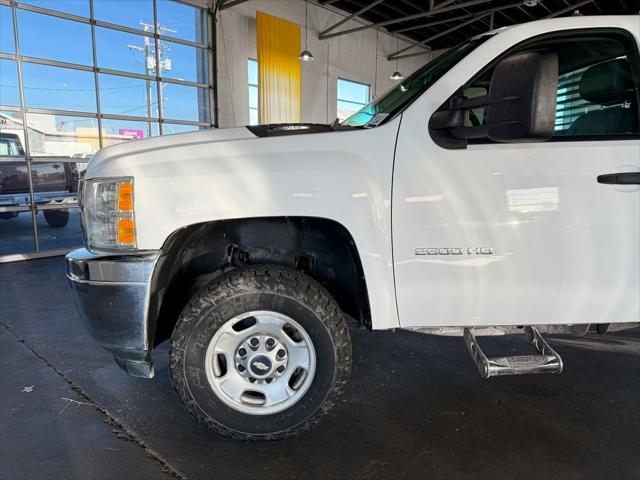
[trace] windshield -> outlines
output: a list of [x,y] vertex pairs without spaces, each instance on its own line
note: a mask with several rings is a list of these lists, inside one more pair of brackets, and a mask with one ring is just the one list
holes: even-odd
[[434,83],[463,58],[487,39],[488,35],[482,35],[474,38],[456,47],[449,50],[421,68],[384,95],[374,100],[346,119],[340,125],[355,127],[374,127],[382,123],[385,119],[401,110]]

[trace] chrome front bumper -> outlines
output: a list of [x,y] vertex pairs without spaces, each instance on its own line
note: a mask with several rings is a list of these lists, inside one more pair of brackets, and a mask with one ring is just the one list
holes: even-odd
[[133,376],[151,378],[154,374],[147,328],[147,317],[153,271],[160,252],[155,251],[132,255],[116,254],[94,254],[85,249],[77,249],[66,255],[67,275],[74,294],[75,303],[84,324],[91,335],[99,344],[112,353],[119,366]]

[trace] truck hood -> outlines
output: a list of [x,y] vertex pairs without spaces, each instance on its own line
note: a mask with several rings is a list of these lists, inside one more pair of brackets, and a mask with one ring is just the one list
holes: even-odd
[[176,156],[188,151],[193,146],[208,144],[215,149],[216,144],[253,139],[260,137],[274,137],[305,134],[326,133],[334,131],[332,127],[326,124],[304,123],[281,123],[241,127],[209,129],[195,132],[162,136],[136,141],[125,142],[104,148],[95,154],[89,163],[86,171],[85,178],[92,178],[111,175],[104,170],[119,159],[125,157],[130,161],[136,157],[140,157],[170,149],[174,151],[171,157],[173,161],[177,160]]
[[233,127],[235,128],[210,129],[187,133],[167,135],[140,140],[125,142],[107,147],[98,151],[90,161],[85,174],[85,178],[92,178],[113,175],[109,171],[112,164],[124,161],[135,162],[135,158],[170,149],[173,151],[172,161],[179,161],[180,152],[188,152],[190,147],[205,144],[215,145],[216,143],[258,138],[250,130],[244,127]]

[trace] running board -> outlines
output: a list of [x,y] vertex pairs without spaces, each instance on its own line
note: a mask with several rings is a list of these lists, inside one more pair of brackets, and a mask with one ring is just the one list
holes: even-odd
[[487,378],[495,376],[540,373],[562,373],[563,363],[561,358],[549,345],[534,326],[526,326],[525,333],[537,352],[536,355],[509,356],[489,358],[484,354],[471,329],[464,328],[464,339],[470,354],[483,378]]

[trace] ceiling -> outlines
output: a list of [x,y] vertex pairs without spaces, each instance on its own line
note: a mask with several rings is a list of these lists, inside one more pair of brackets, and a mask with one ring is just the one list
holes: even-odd
[[[583,15],[638,14],[640,10],[640,0],[438,0],[319,0],[319,4],[330,5],[355,15],[348,21],[334,25],[320,34],[320,38],[328,38],[339,35],[346,31],[358,31],[370,28],[353,20],[359,17],[391,33],[395,33],[422,43],[434,50],[450,47],[474,35],[488,31],[491,27],[497,28],[544,18],[574,15],[576,10]],[[418,55],[425,50],[417,47],[405,52],[399,51],[399,57]]]

